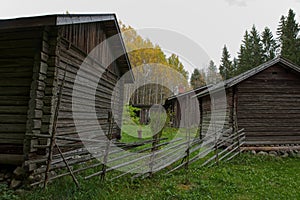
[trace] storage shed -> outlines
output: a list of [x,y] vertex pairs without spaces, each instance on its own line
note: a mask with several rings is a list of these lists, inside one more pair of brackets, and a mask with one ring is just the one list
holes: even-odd
[[[256,145],[273,145],[296,144],[300,144],[300,67],[281,57],[278,57],[261,65],[226,81],[222,84],[216,85],[196,95],[200,102],[201,114],[201,119],[200,124],[203,134],[207,129],[207,125],[211,119],[211,109],[214,105],[218,113],[219,106],[223,103],[226,105],[224,118],[225,120],[224,129],[232,127],[235,130],[245,128],[246,144],[251,146]],[[226,97],[223,101],[220,95],[215,95],[213,102],[210,94],[219,94],[223,87],[225,88]],[[216,123],[223,123],[224,121],[215,120]]]
[[[0,163],[20,165],[31,159],[46,155],[50,148],[49,139],[55,127],[56,135],[78,138],[77,131],[72,116],[72,92],[76,74],[83,61],[88,65],[98,70],[100,74],[89,74],[96,79],[102,73],[97,89],[94,102],[99,124],[105,129],[108,125],[108,118],[111,108],[112,92],[116,83],[122,75],[131,69],[121,35],[119,35],[99,49],[96,57],[88,57],[89,53],[104,40],[120,32],[115,14],[92,14],[71,15],[52,15],[23,18],[0,20],[0,152]],[[86,127],[80,127],[88,133],[95,130],[96,125],[89,122],[89,113],[85,113],[85,106],[89,106],[91,102],[83,95],[76,98],[81,98],[83,115],[86,122]],[[66,141],[61,145],[67,148],[76,148],[77,143],[73,141]],[[58,114],[58,120],[54,123],[56,109],[59,96],[61,96],[60,108]],[[120,137],[120,129],[114,124],[113,132],[115,137]],[[89,85],[83,85],[78,89],[83,92],[88,90]],[[118,96],[113,98],[122,99],[122,88],[119,88]],[[116,61],[112,58],[118,54]],[[122,108],[118,107],[121,116]],[[104,67],[106,63],[110,63],[108,67]],[[132,81],[133,75],[127,80]]]
[[171,126],[177,128],[181,127],[185,127],[187,125],[187,121],[188,119],[190,125],[193,126],[198,126],[199,122],[199,118],[201,110],[197,108],[199,108],[199,103],[197,99],[191,98],[193,96],[207,89],[207,88],[211,86],[211,85],[207,86],[204,86],[176,95],[169,97],[165,102],[164,106],[167,111],[171,114],[171,116],[170,123],[171,121]]

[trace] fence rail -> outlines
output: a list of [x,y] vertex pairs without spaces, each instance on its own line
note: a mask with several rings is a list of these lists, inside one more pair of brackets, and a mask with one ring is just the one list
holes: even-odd
[[[95,177],[100,177],[103,182],[107,173],[119,169],[126,168],[127,170],[112,177],[111,181],[129,174],[133,173],[132,178],[147,177],[152,176],[156,173],[168,168],[168,171],[164,174],[169,174],[181,168],[188,168],[190,164],[202,159],[198,167],[211,166],[217,164],[222,161],[228,161],[240,154],[244,150],[240,147],[244,144],[245,136],[243,129],[233,132],[232,129],[230,129],[209,134],[201,138],[192,138],[188,135],[184,138],[177,138],[166,142],[167,138],[156,138],[139,142],[125,144],[116,141],[112,139],[104,141],[91,139],[84,140],[95,144],[88,148],[84,147],[74,150],[63,152],[57,143],[52,146],[52,150],[59,150],[55,153],[53,153],[51,158],[48,156],[27,161],[26,164],[38,164],[41,166],[33,172],[36,176],[38,174],[42,175],[42,179],[31,184],[31,186],[40,185],[46,186],[48,182],[66,176],[71,176],[75,184],[79,187],[79,184],[76,178],[76,174],[92,169],[93,173],[85,175],[84,179],[89,179]],[[52,138],[56,141],[62,140],[77,141],[78,139],[57,136]],[[113,148],[113,146],[119,147],[119,149]],[[76,169],[72,168],[76,165]],[[50,172],[55,171],[55,173]]]

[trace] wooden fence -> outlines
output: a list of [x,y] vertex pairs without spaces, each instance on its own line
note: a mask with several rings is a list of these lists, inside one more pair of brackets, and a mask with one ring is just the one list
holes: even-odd
[[[117,173],[112,179],[116,179],[129,174],[133,174],[132,178],[139,178],[151,177],[156,173],[166,169],[168,167],[169,171],[164,173],[168,174],[183,167],[187,169],[189,165],[201,159],[199,163],[199,167],[209,166],[217,164],[221,161],[226,161],[230,160],[242,151],[241,147],[244,143],[245,136],[242,129],[232,134],[232,128],[225,131],[213,133],[201,138],[190,138],[188,134],[183,138],[178,138],[171,140],[167,138],[155,138],[139,142],[129,143],[121,143],[111,139],[104,141],[88,139],[84,141],[96,145],[91,145],[70,151],[62,152],[56,141],[63,140],[67,140],[80,141],[80,139],[57,136],[53,135],[52,149],[57,152],[49,154],[49,156],[42,159],[30,160],[26,164],[40,163],[45,163],[33,172],[35,176],[39,175],[41,179],[31,184],[31,186],[39,185],[46,187],[48,182],[66,176],[71,176],[75,184],[79,187],[76,175],[83,172],[86,174],[88,169],[93,169],[91,174],[85,175],[84,179],[89,179],[95,177],[100,177],[103,182],[106,178],[106,174],[112,171],[121,170],[124,172]],[[123,152],[132,152],[129,154]],[[119,148],[111,148],[116,146]],[[123,170],[125,167],[128,170]]]

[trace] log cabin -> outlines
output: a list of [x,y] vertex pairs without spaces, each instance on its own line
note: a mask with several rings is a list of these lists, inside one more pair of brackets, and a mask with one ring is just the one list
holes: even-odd
[[[94,101],[98,122],[104,130],[108,125],[108,118],[111,108],[112,92],[117,82],[123,74],[131,70],[130,64],[122,38],[120,34],[120,29],[115,14],[90,14],[68,15],[52,15],[20,18],[0,20],[0,125],[0,164],[7,164],[20,165],[31,170],[35,168],[34,164],[27,166],[26,162],[40,157],[44,159],[49,152],[50,144],[49,139],[55,130],[57,136],[79,137],[72,116],[72,92],[76,75],[83,62],[88,66],[92,66],[99,74],[86,75],[99,79]],[[85,99],[84,91],[89,91],[89,86],[83,84],[80,89],[82,96],[76,97],[82,101],[82,107],[90,105],[89,99]],[[84,113],[86,125],[80,128],[88,133],[96,129],[94,124],[89,123],[89,113]],[[95,58],[87,56],[102,42],[115,35],[114,39],[97,49]],[[120,137],[120,128],[113,123],[113,133],[115,137]],[[74,141],[65,141],[62,145],[66,147],[77,147]],[[55,118],[59,96],[60,98],[60,106],[57,118]],[[117,99],[122,97],[122,87],[119,91]],[[132,82],[133,74],[125,81]],[[122,108],[114,108],[119,110],[122,114]]]
[[[223,129],[233,128],[233,130],[244,129],[246,137],[246,145],[251,146],[262,146],[300,144],[300,67],[281,57],[278,57],[239,75],[207,89],[194,96],[199,100],[201,114],[200,120],[201,134],[204,135],[212,121],[216,124],[222,125]],[[212,119],[212,107],[215,110],[214,119]],[[223,103],[224,107],[221,106]]]
[[205,90],[212,85],[207,85],[209,86],[204,86],[196,88],[196,89],[181,93],[178,94],[167,98],[164,104],[165,109],[167,110],[170,116],[170,119],[171,127],[178,128],[183,127],[187,127],[188,125],[197,127],[199,125],[200,115],[201,110],[199,108],[199,103],[197,99],[191,97]]

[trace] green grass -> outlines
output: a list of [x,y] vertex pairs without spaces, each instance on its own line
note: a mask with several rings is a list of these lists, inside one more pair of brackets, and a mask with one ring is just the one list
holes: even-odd
[[[280,158],[265,156],[242,154],[230,162],[226,163],[220,163],[219,166],[214,166],[210,168],[198,168],[199,163],[194,163],[187,171],[183,169],[177,171],[170,175],[164,175],[163,172],[158,174],[151,178],[131,181],[130,176],[120,178],[112,182],[108,181],[102,182],[97,178],[85,181],[81,176],[78,177],[81,185],[81,189],[76,189],[70,177],[63,178],[50,184],[46,190],[36,188],[18,197],[21,199],[121,199],[179,199],[300,199],[300,158]],[[107,179],[112,178],[117,172],[108,173]]]
[[[122,131],[123,129],[121,142],[128,143],[132,142],[136,142],[144,140],[151,140],[153,135],[151,131],[149,126],[144,126],[146,125],[140,126],[140,127],[142,131],[142,138],[144,139],[138,139],[137,126],[133,125],[123,125]],[[168,138],[168,141],[174,139],[175,136],[176,138],[183,137],[181,138],[186,137],[186,131],[187,130],[183,129],[174,128],[167,127],[163,129],[162,136],[160,137],[164,138]],[[195,128],[192,132],[191,130],[191,134],[192,138],[194,136],[195,138],[196,130]]]
[[[135,130],[137,126],[129,125],[123,125],[122,137],[120,141],[121,142],[126,143],[130,143],[141,142],[147,140],[151,140],[153,139],[153,135],[149,127],[150,126],[139,126],[142,130],[142,135],[143,135],[142,139],[139,139]],[[182,129],[174,128],[167,127],[163,129],[161,137],[164,139],[160,141],[160,143],[164,143],[170,141],[174,139],[180,139],[178,138],[184,139],[187,137],[187,133],[185,129]],[[131,151],[136,151],[151,147],[153,145],[150,143],[144,145],[130,150]],[[176,142],[179,143],[183,141],[184,140]],[[195,134],[194,136],[192,132],[191,135],[195,137]],[[196,129],[195,128],[194,133],[196,133]],[[130,130],[132,131],[130,133],[129,129]]]
[[[138,139],[138,136],[137,129],[141,129],[142,131],[142,140],[147,140],[152,139],[152,137],[153,135],[149,126],[145,126],[145,125],[137,127],[138,126],[132,125],[123,125],[122,130],[122,137],[121,142],[132,142],[141,141],[141,139]],[[168,128],[163,130],[163,137],[173,138],[175,133],[177,132],[177,129],[173,128]]]

